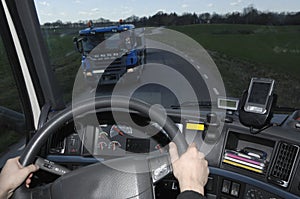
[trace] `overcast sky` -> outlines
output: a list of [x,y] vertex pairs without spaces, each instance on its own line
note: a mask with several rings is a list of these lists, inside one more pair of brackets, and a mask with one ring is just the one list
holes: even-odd
[[86,20],[103,18],[118,22],[119,19],[124,19],[130,16],[135,15],[140,17],[145,16],[150,16],[155,14],[159,11],[163,11],[168,13],[173,12],[180,14],[187,12],[195,12],[198,14],[206,12],[212,13],[214,12],[222,14],[235,11],[241,12],[247,6],[252,5],[259,10],[264,11],[289,12],[296,12],[300,11],[300,0],[35,0],[35,2],[38,12],[40,23],[53,22],[58,20],[75,22],[81,20]]

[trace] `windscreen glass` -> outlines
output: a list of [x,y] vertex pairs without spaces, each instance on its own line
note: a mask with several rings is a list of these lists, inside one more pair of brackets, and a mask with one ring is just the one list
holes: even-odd
[[[169,88],[178,99],[183,95],[182,100],[171,98],[162,103],[168,108],[192,102],[198,105],[208,101],[216,102],[218,97],[223,96],[235,98],[241,98],[243,91],[247,89],[252,77],[270,78],[275,80],[274,93],[278,94],[277,105],[283,107],[300,107],[300,75],[300,39],[299,35],[300,7],[299,1],[289,1],[277,0],[267,3],[258,0],[229,2],[224,0],[217,2],[200,2],[192,0],[180,1],[134,1],[130,0],[101,2],[93,0],[87,2],[79,0],[75,1],[35,1],[42,32],[48,49],[52,68],[63,90],[64,98],[67,103],[72,101],[72,94],[76,77],[81,67],[81,74],[83,90],[77,91],[86,96],[92,89],[96,90],[95,95],[100,96],[112,94],[117,84],[123,82],[122,93],[132,93],[151,102],[161,101],[162,94],[148,92],[134,93],[141,87],[149,86],[151,92],[153,84]],[[93,22],[93,26],[97,28],[108,28],[114,26],[129,24],[135,27],[129,31],[113,33],[109,32],[101,34],[96,33],[83,36],[78,32],[87,29],[89,20]],[[182,75],[190,84],[197,98],[183,97],[187,94],[175,91],[168,85],[157,81],[158,76],[161,81],[172,82],[180,91],[187,90],[183,85],[181,80],[172,73],[166,71],[168,67]],[[264,105],[268,85],[254,85],[256,94],[251,96],[250,101]],[[186,42],[180,42],[178,34],[186,36],[202,47],[202,51],[196,51]],[[221,76],[217,78],[210,73],[216,69],[204,68],[211,64],[209,60],[203,61],[201,56],[204,52],[215,65]],[[83,40],[83,52],[79,52],[74,46],[73,37]],[[101,40],[109,38],[110,41],[101,47],[102,52],[92,53]],[[162,51],[155,46],[159,42],[171,46],[173,50]],[[163,37],[164,30],[176,31],[177,35],[167,34]],[[226,94],[220,86],[215,84],[221,78]],[[90,84],[95,79],[100,80],[97,86]],[[111,66],[106,69],[100,67],[104,63]],[[151,63],[162,64],[161,67],[150,65]],[[110,49],[109,53],[104,52],[103,48]]]

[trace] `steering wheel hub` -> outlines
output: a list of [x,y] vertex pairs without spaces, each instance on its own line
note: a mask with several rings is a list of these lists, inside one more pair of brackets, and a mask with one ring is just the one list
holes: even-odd
[[[92,165],[73,171],[59,178],[50,185],[32,189],[26,189],[24,185],[15,190],[14,198],[32,198],[37,193],[41,191],[50,193],[53,198],[129,198],[133,197],[152,198],[153,191],[152,186],[155,182],[163,177],[171,171],[170,166],[169,169],[161,165],[169,165],[168,158],[162,156],[146,159],[140,159],[135,157],[115,159]],[[149,118],[151,113],[151,118],[161,126],[176,144],[180,155],[187,149],[187,144],[184,138],[172,120],[156,108],[151,107],[150,105],[138,100],[130,99],[123,97],[98,97],[98,98],[87,100],[79,103],[75,106],[69,107],[56,115],[41,128],[29,142],[20,158],[20,163],[25,166],[33,163],[42,145],[44,145],[49,137],[57,131],[57,129],[67,122],[73,119],[73,117],[92,110],[99,110],[107,108],[118,108],[129,109],[137,112],[142,115],[147,115]],[[141,167],[149,168],[149,172],[141,173],[137,172]],[[124,172],[124,167],[126,171],[130,168],[132,172],[128,172]],[[115,170],[116,165],[119,169]]]

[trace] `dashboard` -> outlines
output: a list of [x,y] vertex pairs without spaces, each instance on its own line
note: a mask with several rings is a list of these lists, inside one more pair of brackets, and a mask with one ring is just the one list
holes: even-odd
[[[224,126],[216,130],[218,136],[209,136],[210,131],[206,131],[206,116],[209,112],[203,111],[200,118],[195,118],[187,110],[183,119],[177,111],[171,110],[167,114],[176,124],[189,143],[195,142],[199,150],[205,153],[210,167],[210,174],[206,189],[206,198],[300,198],[300,169],[299,165],[300,135],[299,121],[300,117],[300,111],[296,111],[292,114],[275,114],[272,119],[272,126],[257,134],[251,134],[248,128],[241,124],[237,114],[233,113],[217,116],[219,121],[224,121]],[[68,123],[63,127],[49,140],[45,150],[45,157],[51,161],[56,162],[69,168],[73,169],[99,161],[135,154],[146,155],[150,153],[167,153],[167,145],[170,141],[168,135],[156,123],[152,123],[137,114],[132,114],[133,120],[148,128],[137,128],[127,123],[116,124],[110,114],[103,112],[99,120],[100,125],[87,125]],[[155,198],[175,198],[179,192],[178,181],[172,176],[167,176],[155,185]]]
[[[216,112],[217,120],[223,122],[224,126],[213,125],[207,123],[210,110],[201,109],[200,117],[191,110],[167,110],[168,115],[177,125],[188,143],[195,143],[200,151],[204,152],[209,163],[210,171],[210,176],[205,188],[205,195],[209,198],[219,198],[228,199],[235,198],[300,198],[300,167],[299,163],[300,133],[300,110],[290,114],[275,114],[272,119],[273,125],[256,134],[252,133],[241,123],[237,114],[233,112],[223,115]],[[2,1],[1,12],[2,37],[7,54],[15,75],[22,99],[22,105],[30,105],[22,111],[28,114],[26,124],[40,126],[47,120],[48,111],[52,112],[60,109],[64,103],[52,73],[47,74],[54,68],[63,79],[64,85],[69,78],[61,69],[67,69],[67,74],[73,69],[67,68],[73,65],[71,55],[68,48],[65,53],[61,53],[64,58],[61,64],[55,55],[55,66],[51,67],[44,44],[40,28],[33,1]],[[68,122],[49,138],[47,142],[41,149],[40,156],[73,170],[98,162],[134,154],[145,155],[150,153],[159,154],[167,153],[167,145],[171,141],[162,128],[143,117],[135,113],[131,115],[134,121],[148,128],[139,128],[127,122],[116,123],[109,112],[100,112],[98,124],[89,121],[82,123]],[[176,56],[172,53],[160,51],[154,52],[149,51],[147,56],[149,60],[154,59],[154,64],[174,65],[183,76],[189,77],[190,85],[196,85],[194,89],[197,98],[204,99],[203,94],[208,93],[205,81],[197,77],[194,68],[187,70],[189,56],[183,59]],[[157,182],[155,190],[155,198],[175,198],[180,191],[177,180],[171,175]],[[40,170],[34,175],[31,185],[36,186],[54,181],[58,176]],[[152,77],[158,76],[165,80],[166,77],[174,81],[174,85],[181,84],[180,80],[169,74],[165,75],[159,70],[154,70]],[[153,92],[157,90],[152,84],[152,92],[161,100],[174,97],[167,91]],[[240,71],[240,62],[230,58],[230,64],[225,60],[226,56],[222,54],[219,61],[224,61],[225,65],[237,64]],[[137,98],[150,98],[149,87],[144,87]],[[284,92],[289,85],[282,82],[289,79],[289,75],[282,74],[274,76],[279,77],[284,77],[281,84]],[[65,33],[61,34],[55,30],[53,35],[66,39],[71,35]],[[39,111],[31,110],[34,106],[43,108],[38,122],[36,115]],[[204,78],[215,85],[214,78],[203,73]],[[32,84],[37,93],[26,90],[26,86]],[[245,80],[246,76],[238,75],[242,78],[236,80]],[[74,88],[74,82],[70,81],[70,88]],[[222,94],[214,87],[216,95]],[[175,99],[169,104],[179,104]],[[213,131],[206,131],[209,124]],[[20,73],[25,71],[28,66],[28,74]],[[36,121],[31,121],[33,112]],[[205,61],[201,60],[201,64],[206,65]],[[249,67],[253,67],[253,63],[249,63]],[[201,53],[199,59],[206,53]],[[268,74],[268,69],[263,73]],[[214,38],[216,32],[212,32]],[[51,52],[57,51],[51,48]],[[209,56],[209,62],[213,61]],[[80,93],[84,96],[88,93]],[[49,104],[53,105],[50,110]],[[70,45],[73,40],[69,40]],[[254,67],[256,72],[258,67]]]
[[[81,126],[80,131],[74,131],[65,138],[60,138],[64,136],[61,133],[61,137],[54,137],[50,143],[49,154],[56,155],[71,155],[75,156],[78,155],[87,157],[88,156],[99,156],[108,158],[117,157],[122,157],[126,155],[137,154],[145,154],[157,150],[163,151],[163,147],[169,143],[168,135],[155,123],[151,123],[147,132],[143,132],[141,129],[133,128],[126,124],[119,124],[107,123],[96,126],[92,125],[86,125],[78,124]],[[151,136],[151,132],[155,132],[160,131],[156,134]]]

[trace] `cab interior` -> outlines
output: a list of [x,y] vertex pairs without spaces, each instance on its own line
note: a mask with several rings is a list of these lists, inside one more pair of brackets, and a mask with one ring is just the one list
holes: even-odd
[[[176,198],[180,191],[178,182],[173,175],[168,153],[168,144],[174,140],[181,154],[189,144],[196,143],[197,148],[204,153],[209,165],[210,174],[205,189],[205,197],[210,198],[234,199],[239,198],[300,198],[300,179],[299,152],[300,142],[299,67],[287,72],[284,67],[270,73],[265,68],[248,58],[236,60],[232,55],[221,54],[216,50],[207,50],[189,37],[193,34],[190,25],[167,26],[157,25],[151,28],[141,26],[137,23],[137,32],[145,38],[145,61],[140,63],[142,66],[136,79],[135,69],[129,70],[114,84],[104,85],[86,81],[81,66],[81,56],[73,46],[73,36],[78,36],[79,29],[86,28],[75,22],[42,23],[42,3],[47,8],[47,1],[43,2],[28,0],[2,0],[0,8],[1,39],[0,52],[4,59],[1,63],[1,71],[3,78],[0,110],[1,126],[8,133],[0,138],[4,140],[10,136],[17,141],[7,147],[0,153],[2,166],[9,157],[20,155],[23,166],[33,163],[41,164],[40,169],[34,175],[29,189],[19,186],[12,198]],[[219,42],[219,35],[223,35],[226,41],[231,36],[238,42],[255,34],[260,31],[271,29],[265,37],[273,37],[274,42],[293,28],[299,29],[299,25],[283,26],[282,35],[273,36],[277,29],[269,25],[254,26],[242,25],[238,33],[232,33],[229,25],[212,31],[213,38]],[[287,50],[271,48],[289,64],[299,65],[299,35],[291,33],[291,39],[281,41]],[[261,112],[244,108],[254,100],[260,103],[262,98],[265,110]],[[252,76],[261,84],[274,80],[274,89],[260,87],[254,88],[255,83],[250,84]],[[202,25],[201,31],[208,31],[214,24]],[[92,58],[101,54],[101,43]],[[230,65],[242,66],[231,70]],[[290,52],[292,59],[284,59]],[[244,31],[254,28],[255,32]],[[186,35],[177,31],[187,31]],[[229,45],[225,40],[223,45]]]

